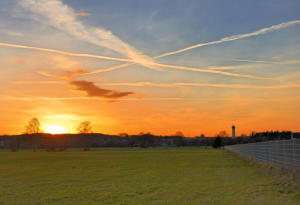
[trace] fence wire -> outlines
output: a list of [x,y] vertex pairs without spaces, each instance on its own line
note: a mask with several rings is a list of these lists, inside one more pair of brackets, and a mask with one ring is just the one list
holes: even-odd
[[226,150],[236,153],[244,157],[249,158],[278,167],[292,169],[300,169],[300,139],[293,139],[291,140],[271,141],[255,143],[243,144],[233,145],[229,146],[225,146]]

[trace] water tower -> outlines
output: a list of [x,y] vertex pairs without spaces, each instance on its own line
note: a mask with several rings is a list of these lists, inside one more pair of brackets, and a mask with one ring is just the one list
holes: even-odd
[[235,138],[235,126],[233,124],[232,129],[232,138]]

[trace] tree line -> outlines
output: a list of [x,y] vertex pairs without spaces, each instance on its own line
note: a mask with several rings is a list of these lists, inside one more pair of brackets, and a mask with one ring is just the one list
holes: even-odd
[[[226,145],[243,144],[247,143],[260,142],[271,140],[279,140],[290,139],[291,132],[287,131],[269,131],[257,133],[253,132],[249,135],[243,135],[239,137],[232,138],[224,131],[219,132],[218,136],[212,137],[206,137],[203,135],[192,137],[184,137],[183,133],[179,131],[173,135],[167,136],[159,136],[148,133],[142,133],[135,135],[130,135],[126,133],[121,133],[118,135],[109,135],[98,133],[93,133],[91,123],[90,121],[81,122],[78,127],[78,134],[58,134],[54,135],[41,132],[40,124],[37,118],[34,118],[29,121],[24,134],[9,136],[5,135],[0,137],[0,148],[10,149],[12,151],[16,151],[20,149],[31,149],[34,151],[38,149],[45,149],[48,151],[62,151],[68,148],[81,148],[86,151],[94,147],[140,147],[144,148],[151,147],[172,147],[195,146],[219,148]],[[295,133],[293,138],[300,138],[300,133]]]

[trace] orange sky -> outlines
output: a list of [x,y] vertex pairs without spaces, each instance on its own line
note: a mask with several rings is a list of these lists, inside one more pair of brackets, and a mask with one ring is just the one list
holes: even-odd
[[[299,97],[289,97],[299,90],[285,89],[235,89],[234,91],[222,88],[164,88],[130,87],[126,88],[137,93],[150,89],[148,96],[138,97],[134,96],[118,99],[114,102],[106,99],[94,97],[86,97],[84,92],[74,91],[71,85],[63,81],[40,81],[20,81],[18,76],[15,76],[3,94],[7,97],[1,99],[1,123],[0,134],[14,134],[23,132],[28,121],[33,117],[37,117],[41,122],[42,128],[55,124],[65,127],[68,132],[75,132],[78,125],[81,121],[90,120],[92,124],[94,132],[117,134],[123,132],[134,134],[141,132],[150,132],[156,134],[172,134],[180,130],[187,136],[199,135],[203,133],[207,136],[213,136],[223,129],[231,134],[231,125],[236,125],[237,135],[244,133],[248,134],[252,131],[275,130],[290,130],[297,131],[299,127]],[[174,93],[168,98],[163,97],[168,93]],[[197,92],[203,92],[200,96]],[[220,94],[215,97],[215,93]],[[204,93],[206,97],[201,97]]]
[[[99,12],[95,14],[86,9],[80,10],[75,5],[68,5],[60,0],[42,2],[23,0],[21,4],[14,5],[18,10],[18,16],[14,15],[14,10],[9,3],[4,13],[0,14],[0,117],[0,134],[13,134],[24,133],[26,125],[31,118],[36,117],[40,120],[42,129],[47,130],[49,126],[60,126],[68,132],[75,133],[80,122],[88,120],[92,122],[93,131],[110,134],[150,132],[159,135],[169,135],[181,130],[188,137],[201,135],[212,136],[225,129],[231,135],[231,125],[236,125],[237,135],[248,134],[252,131],[281,130],[300,131],[300,60],[299,17],[295,14],[293,19],[280,18],[267,18],[262,22],[256,19],[245,26],[246,22],[211,24],[189,12],[184,18],[176,15],[169,17],[156,16],[155,12],[145,12],[141,22],[129,15],[143,15],[133,12],[115,13],[116,22]],[[221,18],[224,13],[213,14],[203,12],[204,16],[216,15]],[[194,30],[186,26],[197,20]],[[240,13],[232,14],[240,18]]]

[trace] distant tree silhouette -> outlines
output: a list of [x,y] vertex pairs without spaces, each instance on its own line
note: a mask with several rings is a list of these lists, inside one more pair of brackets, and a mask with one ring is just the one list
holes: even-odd
[[89,121],[84,121],[80,123],[78,128],[77,129],[80,134],[85,134],[92,133],[92,129],[91,122]]
[[77,129],[79,133],[80,134],[81,134],[80,144],[84,147],[84,151],[88,151],[90,146],[91,146],[90,140],[89,140],[91,136],[87,134],[93,133],[92,132],[92,128],[91,123],[90,121],[84,121],[80,123]]
[[179,131],[178,131],[173,135],[175,136],[184,137],[184,136],[183,132]]
[[40,123],[38,119],[36,118],[32,118],[29,122],[27,126],[26,127],[26,134],[36,134],[40,133],[41,129],[40,131]]
[[216,136],[219,137],[229,137],[229,136],[226,131],[223,131],[219,132],[220,133]]

